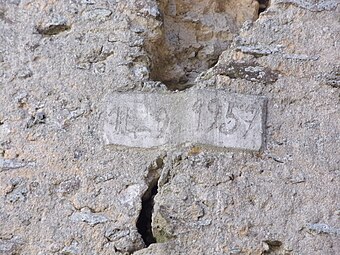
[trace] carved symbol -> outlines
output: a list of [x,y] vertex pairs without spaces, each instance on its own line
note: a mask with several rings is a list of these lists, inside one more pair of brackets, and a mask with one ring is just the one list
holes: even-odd
[[[247,137],[246,136],[251,128],[253,128],[254,122],[256,121],[254,121],[257,115],[258,115],[259,109],[258,109],[251,111],[251,114],[250,115],[252,116],[249,120],[243,119],[245,123],[246,122],[248,125],[248,126],[244,134],[243,133],[243,137]],[[247,113],[249,113],[248,111]]]
[[102,127],[99,132],[103,133],[103,141],[107,144],[123,145],[131,147],[152,148],[158,146],[176,146],[183,143],[190,143],[215,146],[238,148],[244,148],[252,150],[257,150],[261,148],[263,141],[265,128],[264,124],[266,105],[266,98],[259,96],[231,94],[224,91],[194,90],[187,92],[165,94],[137,92],[133,93],[116,92],[107,96],[101,105],[107,104],[100,117],[100,123]]
[[233,105],[230,103],[228,106],[228,110],[226,114],[226,119],[225,123],[222,123],[219,128],[219,131],[224,134],[231,134],[235,132],[238,127],[239,123],[239,122],[236,117],[233,113],[232,111]]
[[155,118],[158,123],[157,125],[158,133],[159,133],[157,137],[160,138],[158,137],[164,136],[164,134],[169,125],[170,121],[168,114],[165,108],[160,108]]
[[126,107],[117,107],[109,112],[108,117],[109,115],[110,119],[114,118],[114,123],[110,122],[114,127],[114,132],[120,134],[133,134],[135,139],[136,137],[137,139],[137,133],[146,132],[151,132],[151,130],[141,123],[138,122],[138,119],[132,110],[132,115],[130,109]]
[[[137,137],[137,133],[141,133],[146,132],[151,133],[151,130],[142,123],[140,123],[144,121],[140,119],[138,122],[138,118],[135,114],[133,115],[129,114],[130,110],[131,109],[127,108],[127,112],[126,119],[127,120],[126,131],[129,133],[133,133],[135,140]],[[133,113],[136,113],[134,110]],[[130,118],[130,122],[129,120]]]
[[[225,116],[226,117],[225,122],[221,123],[222,121],[223,108],[221,103],[219,99],[215,98],[215,99],[210,100],[206,106],[206,108],[211,115],[212,113],[212,122],[206,131],[209,132],[215,129],[222,133],[227,135],[235,132],[239,125],[239,121],[238,120],[232,111],[234,105],[229,104],[227,112]],[[192,109],[198,114],[198,121],[196,129],[197,131],[202,130],[202,120],[201,122],[202,114],[202,109],[205,109],[202,99],[198,99],[193,105]]]
[[202,123],[201,125],[201,114],[203,103],[201,99],[198,99],[193,105],[192,110],[193,108],[194,112],[198,114],[198,118],[196,130],[199,131],[201,127]]
[[[124,132],[123,123],[124,125],[124,121],[126,126],[126,122],[125,117],[123,111],[120,107],[118,107],[113,109],[108,113],[109,119],[110,117],[110,125],[111,123],[114,127],[114,132],[117,133],[122,133]],[[114,122],[111,121],[112,120],[114,120]]]
[[208,131],[208,132],[215,128],[218,128],[218,120],[220,115],[222,111],[221,110],[222,107],[218,99],[212,99],[208,104],[208,111],[213,114],[213,123],[209,126]]

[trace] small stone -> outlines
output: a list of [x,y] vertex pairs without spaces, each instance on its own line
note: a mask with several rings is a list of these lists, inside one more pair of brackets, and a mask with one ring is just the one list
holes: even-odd
[[21,79],[25,79],[31,77],[32,77],[33,73],[30,69],[21,69],[23,70],[19,70],[17,74],[17,77]]
[[78,255],[83,254],[80,251],[79,243],[77,241],[73,240],[71,244],[72,245],[67,246],[62,249],[62,253],[60,254],[71,255]]
[[46,22],[42,22],[41,24],[37,26],[37,30],[40,34],[48,36],[56,35],[60,33],[65,31],[70,30],[71,27],[70,26],[65,18],[60,16],[58,16],[51,19],[51,20],[45,23]]
[[97,8],[99,9],[94,9],[87,11],[83,14],[83,16],[85,20],[97,20],[102,21],[108,18],[112,13],[113,12],[107,9]]
[[46,115],[44,111],[40,110],[41,111],[36,112],[34,116],[31,116],[31,117],[28,121],[26,125],[26,128],[30,128],[38,124],[45,124],[46,120]]
[[276,82],[278,79],[278,74],[269,69],[270,68],[263,67],[254,62],[248,62],[250,63],[242,62],[231,62],[225,65],[223,64],[217,65],[214,69],[216,74],[229,76],[232,79],[243,79],[248,80],[254,82],[259,82],[269,84]]
[[239,248],[231,248],[230,250],[230,254],[241,254],[242,250]]
[[19,237],[17,236],[15,236],[9,239],[2,239],[0,236],[0,254],[9,255],[19,254],[21,253],[22,245],[24,244],[23,240]]
[[69,194],[79,189],[80,187],[80,180],[77,178],[73,178],[68,180],[67,180],[60,183],[58,187],[57,191],[63,194]]
[[115,228],[113,229],[108,229],[105,233],[105,237],[109,239],[111,241],[115,241],[129,235],[130,231],[129,229],[125,229]]
[[340,230],[339,228],[335,228],[323,223],[318,223],[314,224],[307,224],[307,228],[312,231],[318,234],[323,234],[321,233],[328,234],[333,234],[340,235]]
[[89,210],[85,208],[80,211],[74,212],[71,216],[71,220],[75,222],[84,222],[90,225],[91,226],[95,226],[95,225],[104,223],[108,221],[108,219],[107,217],[100,214],[94,213],[93,213]]
[[14,160],[8,159],[1,159],[0,157],[0,172],[3,171],[25,167],[27,164],[26,162],[22,162]]

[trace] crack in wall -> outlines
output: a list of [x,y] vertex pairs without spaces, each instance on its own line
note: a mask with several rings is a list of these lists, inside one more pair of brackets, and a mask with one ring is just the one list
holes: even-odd
[[154,204],[154,198],[158,191],[158,184],[157,186],[158,179],[155,179],[155,182],[150,185],[148,189],[144,195],[142,199],[142,208],[139,217],[137,221],[137,227],[138,231],[141,235],[146,247],[153,243],[156,243],[156,240],[154,236],[153,237],[151,222],[152,224],[152,216]]
[[153,234],[152,229],[152,217],[154,205],[154,198],[158,192],[158,183],[164,164],[164,160],[165,156],[159,156],[148,168],[148,172],[146,177],[146,181],[148,185],[147,189],[144,193],[142,197],[142,206],[136,225],[137,229],[143,240],[146,247],[153,243],[156,243],[156,239]]

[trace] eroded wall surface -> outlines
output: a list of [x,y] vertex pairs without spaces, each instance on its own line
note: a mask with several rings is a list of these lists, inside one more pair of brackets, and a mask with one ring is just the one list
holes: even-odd
[[[310,254],[331,255],[339,253],[339,226],[340,104],[340,48],[340,4],[338,0],[273,0],[269,1],[203,0],[62,0],[0,0],[0,255],[47,255],[179,254]],[[167,142],[152,146],[130,147],[119,141],[106,142],[103,118],[111,106],[124,105],[124,100],[108,96],[129,93],[127,105],[134,101],[134,94],[144,93],[155,110],[162,104],[187,125],[201,123],[162,97],[175,93],[198,94],[204,104],[206,90],[231,94],[236,93],[239,97],[266,98],[262,137],[263,145],[249,150],[230,145],[225,147],[191,138],[190,133],[186,134],[184,143],[177,137]],[[204,119],[211,113],[220,121],[218,104],[212,104],[205,111]],[[162,113],[155,117],[155,130],[163,132],[157,120],[165,120]],[[182,135],[178,130],[166,135]],[[219,128],[224,124],[212,122]]]

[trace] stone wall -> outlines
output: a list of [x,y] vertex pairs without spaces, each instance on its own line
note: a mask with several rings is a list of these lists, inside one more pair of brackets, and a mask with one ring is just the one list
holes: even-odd
[[[338,0],[242,0],[0,0],[0,255],[36,255],[191,254],[307,255],[311,254],[330,255],[339,253],[339,226],[340,104],[340,48],[340,4]],[[118,117],[109,109],[129,105],[139,120]],[[153,143],[141,125],[155,121],[150,127]],[[124,132],[114,129],[128,119],[133,124],[125,124]],[[211,98],[211,93],[228,103],[219,104]],[[234,138],[230,138],[236,127],[242,127]],[[198,98],[202,104],[190,105]],[[167,139],[160,141],[161,134],[166,134]],[[261,114],[255,110],[260,104]],[[205,129],[194,129],[203,124]]]

